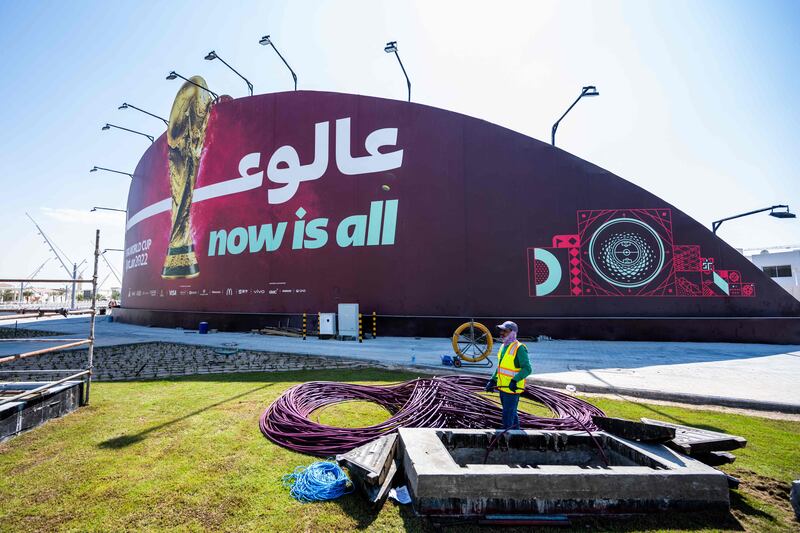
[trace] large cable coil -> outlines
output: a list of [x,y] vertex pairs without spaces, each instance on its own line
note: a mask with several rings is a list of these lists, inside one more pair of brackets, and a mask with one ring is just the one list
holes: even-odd
[[[422,378],[391,385],[364,385],[334,382],[309,382],[292,387],[270,405],[260,417],[260,427],[263,434],[272,441],[291,450],[321,457],[327,457],[346,452],[402,427],[466,428],[481,429],[502,427],[502,411],[500,405],[482,394],[487,378],[476,376],[445,376],[432,378]],[[522,397],[542,404],[551,410],[554,416],[550,418],[519,412],[522,429],[580,430],[597,428],[592,421],[592,415],[604,415],[600,409],[584,401],[567,394],[527,383]],[[336,403],[359,400],[373,402],[383,407],[391,413],[391,417],[382,423],[362,428],[346,428],[323,425],[311,420],[310,415],[316,410]]]

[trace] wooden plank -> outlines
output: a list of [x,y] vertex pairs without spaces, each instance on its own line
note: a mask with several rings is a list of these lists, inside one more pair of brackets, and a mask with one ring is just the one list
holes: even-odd
[[260,330],[261,334],[267,335],[271,335],[287,337],[302,337],[302,334],[297,333],[278,329],[270,328],[264,328]]

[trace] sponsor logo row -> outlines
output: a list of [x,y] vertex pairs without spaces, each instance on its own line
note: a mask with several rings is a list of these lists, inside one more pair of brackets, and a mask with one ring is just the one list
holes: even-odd
[[305,294],[308,290],[304,288],[282,288],[229,288],[217,289],[195,288],[163,289],[129,289],[127,292],[127,297],[166,297],[189,296],[223,296],[227,297],[238,296],[259,296],[301,294]]

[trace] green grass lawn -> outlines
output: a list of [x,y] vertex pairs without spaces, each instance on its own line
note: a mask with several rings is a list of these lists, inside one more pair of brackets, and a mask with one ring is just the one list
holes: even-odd
[[[300,504],[291,498],[281,484],[281,476],[316,459],[275,446],[261,435],[257,421],[263,410],[289,386],[311,379],[379,383],[411,379],[417,375],[379,370],[327,371],[214,375],[155,381],[93,384],[91,405],[0,445],[0,531],[38,531],[69,530],[92,531],[139,530],[343,531],[362,529],[373,531],[432,530],[433,524],[414,516],[410,508],[389,502],[376,513],[355,493],[330,503]],[[611,415],[632,418],[643,416],[726,431],[747,437],[749,447],[735,452],[739,460],[725,469],[743,480],[742,489],[732,493],[733,512],[721,515],[675,513],[628,519],[586,519],[575,522],[581,530],[798,531],[800,524],[793,519],[788,502],[788,481],[800,477],[800,423],[591,397],[591,401]],[[357,401],[319,410],[313,417],[323,423],[360,427],[384,420],[389,413],[375,405]],[[462,532],[479,528],[461,524],[452,530]],[[525,408],[542,413],[534,404]]]

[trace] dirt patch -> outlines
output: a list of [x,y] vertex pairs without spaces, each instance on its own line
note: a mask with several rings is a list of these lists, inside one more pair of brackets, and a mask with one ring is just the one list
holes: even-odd
[[[798,525],[789,498],[791,484],[759,475],[751,471],[742,469],[734,469],[730,474],[742,480],[738,492],[773,507],[777,512],[777,517],[768,512],[760,511],[753,513],[753,509],[744,509],[739,505],[732,505],[732,512],[736,518],[745,521],[755,513],[773,522],[796,526]],[[732,504],[738,502],[733,491],[732,496]]]
[[16,517],[16,522],[15,527],[19,527],[18,531],[55,531],[62,528],[74,519],[75,515],[66,511],[56,514],[48,515],[20,516]]
[[197,502],[187,498],[173,498],[167,497],[152,502],[146,509],[142,509],[121,518],[128,526],[137,529],[146,529],[150,528],[163,529],[170,529],[184,527],[190,528],[199,526],[204,531],[219,530],[223,522],[235,512],[242,504],[241,498],[234,496],[218,501]]
[[8,471],[8,476],[20,476],[24,474],[29,470],[38,466],[52,459],[52,458],[43,453],[39,453],[34,456],[33,453],[27,461],[22,462]]
[[60,491],[55,488],[47,488],[40,491],[35,492],[29,496],[29,503],[36,505],[45,503],[60,495]]

